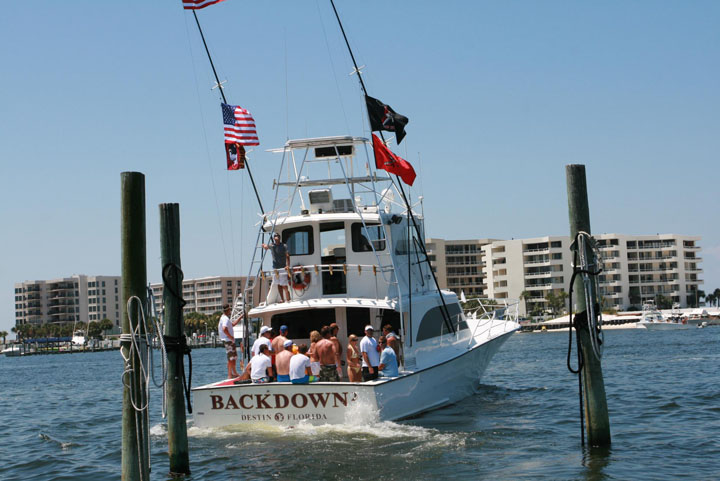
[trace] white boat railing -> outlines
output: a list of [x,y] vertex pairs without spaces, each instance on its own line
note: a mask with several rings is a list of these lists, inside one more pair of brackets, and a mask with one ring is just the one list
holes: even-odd
[[468,348],[472,347],[475,341],[483,342],[490,339],[494,328],[502,326],[504,333],[508,320],[516,324],[518,320],[518,314],[519,300],[479,298],[469,299],[466,305],[476,301],[479,305],[464,309],[464,313],[467,320],[475,323],[473,333],[468,342]]

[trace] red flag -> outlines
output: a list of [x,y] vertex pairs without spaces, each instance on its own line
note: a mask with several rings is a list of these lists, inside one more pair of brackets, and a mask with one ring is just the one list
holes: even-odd
[[244,168],[245,152],[244,148],[242,145],[235,143],[226,143],[225,145],[227,165],[227,170],[238,170]]
[[201,9],[214,4],[221,2],[225,0],[183,0],[183,5],[184,9],[189,9],[194,10]]
[[411,164],[405,160],[391,152],[375,134],[372,134],[373,140],[373,148],[375,156],[376,168],[385,170],[390,173],[398,175],[405,183],[411,186],[416,178],[416,174]]

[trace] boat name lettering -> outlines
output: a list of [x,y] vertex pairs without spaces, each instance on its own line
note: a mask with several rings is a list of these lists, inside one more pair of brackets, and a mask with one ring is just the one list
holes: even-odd
[[[246,410],[259,409],[283,409],[291,406],[298,409],[302,409],[307,407],[324,408],[335,408],[348,405],[348,398],[349,392],[317,392],[313,393],[296,393],[291,396],[283,394],[245,394],[238,396],[229,395],[225,396],[219,395],[210,395],[213,410],[242,409]],[[350,402],[357,400],[357,393],[354,392]]]

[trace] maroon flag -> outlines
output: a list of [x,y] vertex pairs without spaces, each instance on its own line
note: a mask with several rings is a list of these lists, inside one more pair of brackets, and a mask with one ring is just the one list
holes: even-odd
[[405,160],[391,152],[375,134],[372,134],[373,140],[373,148],[375,156],[376,168],[385,170],[400,177],[405,183],[411,186],[416,178],[416,174],[411,164]]
[[188,9],[193,10],[201,9],[214,4],[221,2],[225,0],[182,0],[183,6],[184,9]]
[[227,170],[238,170],[244,168],[245,152],[244,148],[242,145],[235,143],[226,143],[225,145],[227,165]]

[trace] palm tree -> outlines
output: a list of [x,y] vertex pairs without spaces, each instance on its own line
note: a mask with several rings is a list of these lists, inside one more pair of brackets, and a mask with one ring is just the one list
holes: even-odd
[[0,331],[0,337],[4,338],[3,339],[3,344],[7,343],[6,342],[6,338],[8,334],[8,332],[3,330],[4,331]]
[[705,296],[705,302],[707,306],[712,306],[716,300],[715,295],[711,293]]
[[524,290],[519,294],[519,299],[523,301],[524,305],[525,314],[527,317],[528,313],[527,304],[527,298],[528,300],[531,296],[531,292],[527,291],[528,290]]
[[720,288],[716,288],[713,292],[715,299],[716,306],[720,306]]

